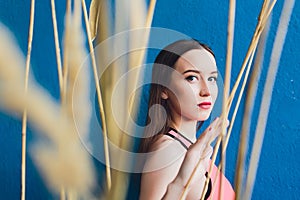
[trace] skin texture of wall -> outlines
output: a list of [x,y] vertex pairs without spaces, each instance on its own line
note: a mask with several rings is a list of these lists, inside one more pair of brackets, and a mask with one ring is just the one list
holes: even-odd
[[[252,199],[296,199],[300,194],[300,162],[299,158],[300,128],[300,81],[300,64],[299,60],[300,52],[300,39],[299,35],[300,23],[300,1],[296,1],[290,23],[276,79],[263,146]],[[225,63],[228,6],[228,2],[224,1],[169,0],[158,0],[154,15],[153,26],[166,28],[175,30],[202,41],[210,46],[215,53],[219,71],[223,76]],[[50,92],[52,96],[58,99],[59,95],[59,90],[56,65],[50,5],[50,1],[36,1],[36,16],[31,63],[31,70],[38,82]],[[20,195],[21,155],[21,117],[15,114],[11,115],[0,111],[0,199],[18,199]],[[235,81],[255,28],[262,1],[249,1],[238,1],[236,7],[236,17],[231,86]],[[7,26],[14,33],[18,43],[26,56],[27,49],[27,39],[29,20],[30,1],[19,1],[15,0],[7,1],[1,0],[0,5],[0,21]],[[281,12],[283,1],[278,1],[274,8],[261,79],[258,89],[250,138],[250,151],[253,141],[258,113],[271,52]],[[26,199],[52,199],[53,197],[48,190],[38,172],[28,153],[27,160]],[[240,108],[233,133],[228,146],[226,166],[226,175],[233,185],[240,129],[242,123],[243,109],[243,103]],[[60,38],[62,41],[65,4],[57,1],[56,4],[58,24]],[[27,145],[31,146],[35,136],[33,127],[29,126]],[[149,60],[153,59],[149,53]],[[88,6],[91,1],[87,1]]]

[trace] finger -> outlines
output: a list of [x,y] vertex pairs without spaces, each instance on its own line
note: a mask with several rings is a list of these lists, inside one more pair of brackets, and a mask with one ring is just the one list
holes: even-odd
[[[212,126],[212,133],[210,134],[211,136],[208,141],[209,144],[213,143],[213,142],[216,138],[217,137],[221,135],[223,131],[222,126],[223,128],[223,120],[221,119],[219,119],[217,123],[213,128]],[[229,125],[229,121],[228,118],[225,122],[225,130]]]
[[198,141],[200,142],[199,140],[208,141],[208,140],[211,136],[211,133],[214,128],[218,123],[219,119],[219,117],[217,117],[205,130],[200,136],[198,140],[197,141],[198,143]]
[[211,145],[210,144],[214,141],[215,141],[216,138],[219,137],[222,132],[221,120],[218,120],[216,124],[213,126],[211,128],[208,133],[207,142],[206,140],[207,144]]
[[204,151],[203,152],[201,157],[203,158],[201,159],[210,158],[212,156],[213,150],[212,146],[211,145],[207,145]]

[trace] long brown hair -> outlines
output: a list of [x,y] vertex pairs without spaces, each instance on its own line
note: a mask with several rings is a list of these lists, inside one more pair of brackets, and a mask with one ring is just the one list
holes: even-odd
[[[144,137],[141,142],[140,148],[140,152],[148,152],[150,147],[161,135],[161,133],[167,132],[171,122],[170,110],[166,100],[161,97],[163,90],[167,88],[159,83],[163,82],[168,84],[170,81],[170,68],[174,69],[175,64],[180,57],[181,56],[188,51],[194,49],[204,49],[211,53],[214,57],[213,51],[206,45],[194,39],[188,40],[180,40],[173,43],[167,46],[159,52],[157,56],[153,65],[152,74],[152,81],[150,89],[150,93],[148,106],[147,125],[144,132]],[[199,123],[202,124],[202,122]]]

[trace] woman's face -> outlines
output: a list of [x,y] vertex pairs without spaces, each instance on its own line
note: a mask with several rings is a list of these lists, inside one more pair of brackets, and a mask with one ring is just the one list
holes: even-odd
[[175,64],[175,69],[172,73],[169,88],[162,93],[162,98],[167,99],[169,104],[172,115],[172,119],[180,118],[181,120],[196,121],[203,121],[207,119],[210,114],[218,94],[217,79],[218,72],[217,71],[216,62],[213,55],[204,49],[194,49],[185,53],[179,58]]

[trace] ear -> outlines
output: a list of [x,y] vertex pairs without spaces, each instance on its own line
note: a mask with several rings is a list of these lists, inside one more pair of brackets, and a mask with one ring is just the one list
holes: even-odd
[[167,91],[163,90],[165,91],[162,91],[161,96],[161,98],[165,100],[168,99],[168,95]]

